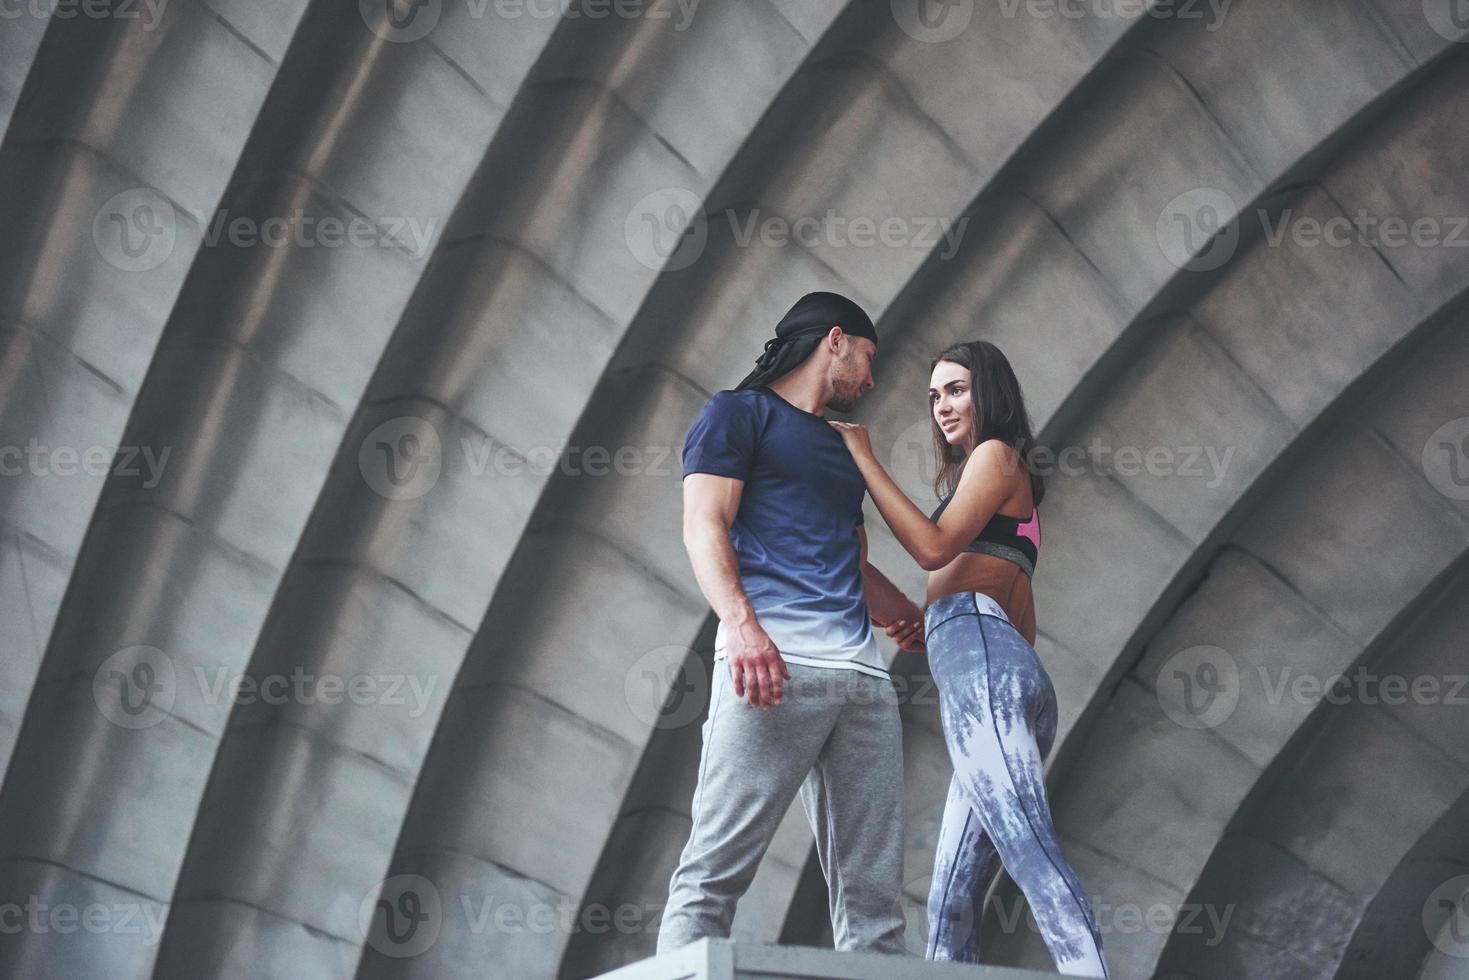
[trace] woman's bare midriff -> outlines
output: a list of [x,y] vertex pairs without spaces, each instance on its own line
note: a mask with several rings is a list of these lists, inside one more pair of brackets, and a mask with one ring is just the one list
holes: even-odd
[[1019,566],[1005,559],[991,555],[963,552],[943,568],[931,573],[928,581],[926,605],[945,595],[971,591],[980,592],[996,600],[1025,639],[1033,646],[1036,639],[1036,621],[1031,579]]
[[[962,551],[942,569],[930,573],[927,588],[926,607],[943,596],[961,592],[980,592],[994,599],[1028,643],[1034,647],[1037,629],[1031,578],[1016,564],[999,556]],[[1035,508],[1029,472],[1019,471],[1013,475],[1009,494],[998,509],[998,513],[1027,519]]]

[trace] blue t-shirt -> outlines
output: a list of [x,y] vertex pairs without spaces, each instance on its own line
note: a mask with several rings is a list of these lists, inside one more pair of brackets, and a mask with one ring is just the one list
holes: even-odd
[[[719,392],[711,397],[688,432],[683,452],[683,474],[707,473],[744,480],[739,510],[729,532],[743,587],[760,623],[787,661],[812,666],[854,669],[881,677],[889,677],[871,627],[861,576],[860,544],[856,529],[863,521],[864,480],[838,432],[822,417],[798,408],[764,386]],[[726,656],[726,629],[721,621],[715,636],[715,660]]]

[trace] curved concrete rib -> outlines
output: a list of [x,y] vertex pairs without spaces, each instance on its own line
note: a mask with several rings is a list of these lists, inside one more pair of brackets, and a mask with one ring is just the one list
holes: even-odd
[[[0,594],[0,627],[11,641],[10,654],[0,661],[0,775],[8,766],[24,713],[87,527],[158,337],[261,105],[305,0],[276,4],[278,17],[267,36],[251,35],[199,3],[166,4],[158,21],[79,16],[80,9],[50,22],[34,56],[24,103],[17,106],[0,149],[0,184],[28,192],[0,194],[0,217],[15,256],[0,273],[0,445],[36,448],[25,478],[0,480],[0,579],[19,585]],[[39,29],[26,3],[24,24],[6,20],[7,43],[25,47],[25,33]],[[113,465],[148,471],[148,461],[133,448]]]
[[[996,303],[1011,302],[1016,295],[1020,295],[1033,304],[1038,303],[1037,294],[1043,292],[1039,289],[1015,291],[1013,278],[1029,274],[1036,277],[1046,276],[1055,280],[1058,285],[1063,283],[1068,295],[1086,291],[1084,286],[1080,291],[1074,286],[1075,276],[1069,283],[1064,276],[1052,276],[1050,270],[1056,266],[1041,262],[1030,263],[1017,261],[1015,257],[1015,249],[1010,240],[997,233],[989,240],[994,243],[990,258],[992,267],[1002,270],[992,273],[987,268],[983,276],[972,273],[972,265],[952,262],[949,267],[935,259],[930,259],[930,265],[938,269],[925,269],[902,299],[885,317],[885,324],[896,324],[900,326],[908,321],[930,324],[943,321],[942,317],[926,316],[932,311],[921,307],[920,302],[914,302],[911,294],[920,293],[926,290],[938,291],[933,282],[946,287],[950,278],[963,282],[962,273],[969,273],[970,283],[981,282],[964,298],[973,300],[974,295],[983,295],[988,302],[991,294],[997,292],[996,279],[1003,280],[1010,291],[999,293]],[[1401,76],[1394,76],[1392,71],[1382,71],[1376,76],[1369,77],[1369,83],[1352,88],[1340,95],[1340,103],[1330,112],[1324,113],[1317,126],[1329,126],[1339,119],[1348,118],[1360,108],[1360,100],[1369,98],[1390,85]],[[1264,166],[1281,166],[1281,161],[1294,160],[1293,154],[1306,153],[1313,145],[1308,137],[1297,144],[1282,140],[1274,143],[1259,137],[1254,131],[1246,130],[1249,135],[1257,137],[1258,151]],[[1095,90],[1111,93],[1110,101],[1122,104],[1127,100],[1114,94],[1123,87],[1118,82],[1132,76],[1137,76],[1136,67],[1121,63],[1123,59],[1118,57],[1119,66],[1110,78],[1105,72],[1098,72],[1099,77],[1092,81],[1112,83],[1087,86]],[[1398,65],[1397,71],[1407,70],[1412,64],[1411,59],[1404,56],[1396,38],[1388,36],[1380,38],[1384,48],[1382,63]],[[991,214],[984,217],[997,219],[980,222],[984,226],[1008,230],[1015,222],[1004,220],[1012,216],[982,197],[971,211],[979,211],[987,203],[991,203]],[[934,777],[942,776],[934,793],[925,793],[921,790],[911,795],[917,798],[929,797],[928,802],[941,798],[943,789],[947,781],[947,772],[939,774],[935,766]],[[1028,166],[1021,165],[1012,168],[1022,178],[1005,181],[1002,176],[993,183],[1001,188],[1007,183],[1013,186],[1031,177]],[[1135,43],[1141,50],[1159,39],[1154,31],[1140,29],[1132,33],[1142,38]],[[885,397],[895,391],[920,390],[922,386],[915,377],[912,389],[899,385],[894,385],[884,377],[884,388],[880,389]],[[1325,34],[1345,31],[1346,27],[1340,20],[1334,21],[1329,20],[1317,25],[1316,29]],[[1084,118],[1102,113],[1058,113],[1051,128],[1058,133],[1066,132],[1060,121],[1068,116]],[[1067,176],[1072,176],[1072,171],[1053,165],[1048,172],[1059,178],[1063,173]],[[893,554],[891,547],[884,551],[884,543],[878,540],[875,544],[875,552],[886,557]],[[898,438],[894,453],[895,457],[901,455],[905,433],[897,433]],[[1103,283],[1099,293],[1101,298],[1100,307],[1105,308],[1110,304],[1106,297],[1107,287]],[[1053,233],[1051,237],[1063,248],[1071,248],[1071,243],[1061,236]],[[1095,282],[1097,278],[1096,271],[1078,263],[1088,278]],[[924,352],[925,356],[937,349],[940,341],[935,337]],[[880,430],[884,423],[880,413],[874,413],[878,419],[872,423],[875,430]],[[1087,359],[1084,355],[1079,359],[1077,376],[1081,375]],[[1249,24],[1257,31],[1262,28],[1263,21],[1258,17]],[[1246,33],[1236,41],[1242,45],[1250,43],[1250,35]],[[914,357],[909,364],[923,360],[922,369],[926,370],[926,358]],[[1046,300],[1054,301],[1055,290],[1050,290],[1045,296]],[[1126,46],[1131,49],[1134,45],[1134,37],[1128,37]],[[673,856],[665,852],[662,859],[666,865]],[[967,238],[964,243],[966,251],[972,252],[968,245],[974,238]],[[1346,26],[1359,26],[1357,22],[1348,18]],[[899,554],[898,565],[910,564]],[[1087,145],[1079,136],[1074,142],[1079,146]],[[1018,323],[1014,336],[1023,337]],[[1373,23],[1369,17],[1365,21],[1368,28],[1372,27]],[[1094,134],[1085,131],[1082,137],[1089,138]],[[1070,162],[1077,154],[1070,154],[1065,158]],[[1244,119],[1245,113],[1237,110],[1236,115]],[[1094,301],[1089,304],[1094,310],[1099,304]],[[958,272],[950,270],[952,265],[958,265]],[[1188,62],[1186,54],[1177,60]],[[885,434],[889,437],[895,434],[891,429]],[[897,426],[897,422],[889,420],[888,425]],[[883,401],[871,396],[868,401]],[[880,529],[876,534],[886,537]],[[1033,165],[1039,161],[1024,161]],[[1155,106],[1149,105],[1148,110],[1155,110]],[[1144,116],[1145,112],[1139,111],[1138,116]],[[1424,50],[1429,50],[1429,45],[1424,45]],[[1046,168],[1040,167],[1043,173],[1047,172]],[[941,745],[936,745],[941,755]],[[999,196],[991,193],[990,197],[995,198]],[[894,411],[893,416],[902,417]],[[1044,236],[1029,236],[1033,239]],[[929,282],[923,281],[926,274]],[[1046,322],[1044,317],[1036,319]],[[1008,275],[1011,281],[1004,281]],[[1032,343],[1027,337],[1025,343]],[[1330,129],[1322,129],[1325,134]],[[920,820],[920,839],[922,833]],[[1058,376],[1053,370],[1052,376]],[[1124,149],[1119,146],[1119,153]],[[891,330],[886,335],[891,336]]]
[[[300,673],[307,677],[378,680],[379,698],[357,703],[242,704],[231,716],[200,808],[160,955],[159,974],[249,975],[257,966],[250,951],[268,949],[274,963],[304,962],[333,976],[355,970],[365,924],[358,914],[364,901],[369,912],[452,678],[542,482],[525,470],[581,406],[568,397],[568,371],[593,384],[618,335],[617,324],[632,318],[639,280],[653,280],[628,246],[626,222],[636,200],[661,187],[710,181],[690,161],[718,170],[759,116],[753,101],[723,116],[714,126],[698,98],[669,107],[656,99],[665,86],[693,95],[712,51],[738,45],[752,52],[743,89],[774,95],[780,74],[771,75],[772,59],[788,74],[807,47],[774,10],[735,8],[699,20],[688,33],[654,18],[612,23],[564,21],[528,72],[496,67],[521,93],[463,195],[443,244],[399,322],[397,308],[368,295],[360,300],[398,324],[367,390],[342,401],[363,408],[356,414],[252,651],[247,676],[259,683]],[[393,483],[423,461],[411,455],[383,462],[409,431],[435,440],[435,472],[424,484]],[[463,112],[413,106],[405,118],[468,132]],[[583,356],[561,369],[546,354],[550,335],[581,345]],[[504,24],[463,24],[505,44]],[[519,50],[534,54],[544,38],[520,35]],[[554,366],[560,382],[523,383]],[[385,186],[418,187],[417,180],[383,180]],[[751,37],[774,35],[779,43],[761,47]]]
[[[1219,841],[1189,895],[1189,908],[1218,909],[1212,920],[1225,926],[1171,934],[1159,962],[1160,972],[1181,971],[1198,978],[1279,975],[1307,978],[1414,976],[1446,914],[1433,895],[1459,876],[1460,889],[1446,898],[1452,903],[1461,898],[1465,839],[1462,818],[1469,793],[1469,713],[1464,710],[1462,610],[1469,599],[1469,560],[1462,554],[1362,657],[1339,667],[1344,682],[1325,699],[1320,688],[1288,687],[1313,715],[1272,762]],[[1388,909],[1377,907],[1396,878],[1402,878]]]
[[[1469,792],[1465,792],[1403,854],[1396,867],[1376,890],[1356,924],[1350,942],[1340,955],[1337,976],[1343,980],[1371,980],[1384,976],[1418,976],[1422,980],[1447,980],[1465,973],[1465,935],[1461,921],[1450,921],[1450,914],[1462,915],[1466,881],[1464,874],[1469,848],[1466,832],[1469,821]],[[1441,703],[1462,708],[1465,675],[1459,662],[1452,673],[1438,676]],[[1172,950],[1165,950],[1164,958],[1172,958]],[[1447,690],[1444,680],[1459,692]]]
[[[0,139],[2,139],[15,112],[25,108],[21,101],[33,98],[23,94],[46,30],[50,23],[51,9],[22,7],[16,16],[12,16],[0,35]],[[32,94],[45,84],[44,73],[37,72],[29,90]]]
[[[1069,778],[1052,801],[1058,827],[1077,852],[1078,873],[1108,907],[1176,908],[1193,886],[1226,825],[1258,778],[1312,712],[1313,701],[1280,695],[1292,672],[1322,679],[1346,670],[1405,607],[1469,546],[1469,506],[1438,493],[1422,470],[1423,449],[1433,431],[1465,408],[1458,379],[1469,369],[1469,334],[1464,333],[1465,304],[1461,301],[1448,317],[1412,342],[1412,355],[1370,375],[1376,395],[1364,404],[1357,389],[1350,405],[1310,437],[1310,449],[1270,475],[1267,499],[1230,519],[1231,531],[1210,550],[1216,556],[1195,591],[1181,603],[1110,698]],[[1117,931],[1108,938],[1109,954],[1131,971],[1150,972],[1167,937],[1165,930]],[[1007,957],[1035,963],[1045,953],[1033,936],[1018,933],[997,942]],[[1223,678],[1218,709],[1191,683]],[[1018,939],[1029,945],[1026,954],[1013,952]]]
[[[1099,436],[1107,445],[1216,447],[1235,453],[1237,460],[1208,485],[1203,480],[1151,480],[1144,474],[1118,479],[1140,514],[1158,515],[1198,543],[1188,563],[1160,563],[1171,576],[1152,609],[1133,614],[1134,622],[1153,623],[1208,573],[1200,564],[1244,530],[1242,524],[1294,463],[1270,467],[1277,454],[1288,461],[1315,446],[1321,435],[1307,423],[1336,400],[1360,397],[1352,382],[1431,321],[1422,315],[1462,286],[1464,258],[1451,248],[1302,247],[1288,240],[1278,249],[1262,238],[1190,312],[1176,320],[1182,327],[1140,358],[1136,375],[1118,386],[1076,442]],[[1439,167],[1462,152],[1456,144],[1463,108],[1452,95],[1463,82],[1465,65],[1458,57],[1443,62],[1402,98],[1402,109],[1358,136],[1356,148],[1324,175],[1271,208],[1278,214],[1323,220],[1364,209],[1372,215],[1453,215],[1469,202],[1469,188],[1444,181],[1430,188],[1405,172],[1401,159],[1410,154],[1414,167]],[[1101,892],[1139,893],[1138,870],[1156,872],[1145,863],[1126,869],[1131,843],[1108,848],[1093,793],[1108,785],[1127,789],[1164,778],[1158,771],[1143,770],[1085,723],[1075,728],[1075,760],[1058,760],[1054,809],[1061,828],[1090,828],[1085,840],[1124,861],[1096,869],[1088,884]],[[1417,590],[1410,576],[1393,589],[1353,596],[1351,626],[1358,641],[1372,634]],[[1202,825],[1189,793],[1150,803],[1158,820],[1172,805],[1182,826],[1214,826],[1234,809],[1217,801]],[[1099,689],[1105,694],[1088,711],[1097,724],[1108,709],[1115,680],[1138,659],[1129,642]],[[1330,552],[1317,543],[1308,550],[1317,563],[1330,561]],[[1107,510],[1116,513],[1128,498],[1109,492]],[[1120,620],[1129,604],[1108,601]],[[1134,549],[1135,565],[1157,555]],[[1146,943],[1155,937],[1141,935],[1116,941]],[[1045,952],[1031,941],[1032,964]],[[1130,554],[1118,540],[1117,555]],[[1308,577],[1321,578],[1319,564]]]
[[[1093,373],[1100,362],[1121,373],[1133,367],[1127,359],[1168,332],[1159,297],[1196,294],[1212,278],[1173,267],[1162,249],[1179,243],[1132,241],[1154,233],[1155,221],[1137,222],[1137,214],[1164,215],[1169,198],[1204,185],[1227,190],[1231,201],[1255,203],[1271,183],[1297,171],[1337,129],[1349,132],[1365,117],[1372,118],[1416,67],[1401,41],[1361,8],[1334,11],[1323,20],[1314,9],[1276,7],[1236,10],[1219,36],[1209,37],[1196,25],[1140,28],[1088,82],[1086,93],[1038,133],[1033,152],[1022,154],[967,211],[975,228],[952,263],[930,262],[884,320],[921,326],[901,339],[896,382],[887,379],[863,409],[878,445],[891,445],[894,470],[925,454],[926,425],[915,402],[904,408],[894,394],[922,391],[931,355],[953,340],[980,334],[996,341],[1009,353],[1025,383],[1036,421],[1047,424],[1042,442],[1057,442],[1066,431],[1060,411],[1084,418],[1086,401],[1109,385]],[[1158,554],[1178,564],[1192,552],[1186,534],[1107,481],[1064,480],[1052,489],[1050,560],[1036,582],[1044,607],[1038,646],[1062,693],[1063,735],[1072,726],[1160,584]],[[1287,77],[1244,80],[1217,59],[1255,57],[1264,36],[1280,30],[1283,15],[1291,28],[1265,44],[1298,43],[1305,56],[1271,67]],[[913,787],[907,810],[915,835],[932,840],[949,774],[941,763]],[[1324,40],[1346,36],[1365,55],[1363,77],[1329,87],[1286,84],[1329,75],[1336,62]],[[1148,159],[1149,182],[1112,187],[1101,184],[1103,175],[1140,171]],[[1098,507],[1112,507],[1132,514],[1110,529],[1087,525]],[[1074,584],[1105,580],[1114,596],[1098,610],[1093,591]],[[1135,555],[1152,568],[1119,566],[1117,555]],[[910,493],[931,499],[911,466]],[[880,556],[889,545],[879,521],[873,546]],[[1429,58],[1446,46],[1417,43],[1414,51]],[[913,913],[921,916],[922,895],[915,892]],[[978,317],[983,329],[961,326]],[[1092,155],[1077,174],[1084,150]],[[1122,551],[1103,540],[1113,535]]]
[[[922,111],[975,165],[975,178],[958,199],[991,181],[1025,138],[1079,86],[1085,76],[1116,45],[1129,26],[1126,22],[1058,21],[1003,17],[997,9],[975,13],[985,18],[939,50],[964,69],[955,70],[909,38],[895,44],[895,31],[869,10],[854,10],[836,25],[815,58],[811,74],[845,72],[831,81],[821,78],[822,92],[838,93],[859,70],[871,65],[901,91],[892,112]],[[670,779],[666,774],[650,801],[644,793],[630,793],[597,866],[597,879],[608,884],[584,896],[582,908],[640,910],[644,918],[654,917],[666,896],[668,878],[687,833],[692,772]],[[797,802],[788,814],[734,922],[735,933],[775,939],[781,932],[802,870],[810,867],[810,830]],[[679,347],[666,332],[648,330],[631,337],[621,360],[628,364],[667,364],[708,391],[730,386],[745,369],[754,346],[745,335],[751,317],[747,311],[738,322],[742,329]],[[651,929],[619,931],[594,938],[579,933],[562,971],[591,962],[606,967],[648,954],[656,937]],[[744,297],[698,296],[702,283],[671,282],[649,314],[650,319],[702,321],[724,304],[738,308],[751,302]],[[954,110],[950,89],[974,65],[995,88],[1026,95],[982,117]],[[903,286],[893,279],[890,249],[876,254],[884,263],[860,266],[843,274],[864,289],[881,280],[889,297]],[[761,174],[764,190],[749,189],[742,183],[715,196],[763,201],[786,183]],[[707,691],[707,676],[693,656],[667,666],[671,672],[695,672],[695,699]],[[883,349],[890,348],[910,324],[885,317]],[[879,541],[876,550],[889,568],[912,563],[905,555]],[[770,302],[762,314],[773,320],[804,286],[798,280],[789,295]],[[785,217],[820,212],[820,207],[804,202],[798,208],[781,207]],[[705,280],[750,278],[752,273],[704,271]],[[922,253],[951,250],[957,242],[944,239]],[[776,269],[760,270],[760,280],[789,278]],[[659,765],[660,754],[644,758],[639,771]],[[948,215],[931,209],[899,211],[894,213]],[[880,351],[880,378],[892,358]],[[861,214],[880,213],[863,201]],[[674,737],[661,729],[654,740]],[[906,255],[900,268],[912,268]],[[678,312],[691,303],[693,313]],[[787,176],[801,181],[800,171]]]
[[[969,197],[983,169],[947,133],[947,118],[932,118],[915,101],[920,90],[951,113],[963,108],[938,94],[958,83],[942,61],[923,63],[924,76],[942,84],[921,89],[851,47],[898,48],[899,32],[885,14],[862,6],[833,26],[802,75],[800,89],[768,112],[761,129],[705,203],[707,241],[696,266],[666,275],[642,310],[573,442],[578,446],[657,447],[664,451],[661,474],[554,479],[538,512],[560,518],[535,521],[505,577],[444,717],[407,821],[393,871],[428,876],[440,892],[482,905],[487,895],[516,909],[553,907],[582,896],[648,737],[651,724],[628,706],[608,699],[644,651],[676,666],[708,612],[689,575],[676,524],[678,454],[687,425],[710,390],[728,385],[794,296],[823,282],[863,281],[863,289],[896,292],[923,252],[872,255],[838,247],[786,248],[758,239],[743,247],[736,236],[740,222],[807,215],[952,215]],[[514,970],[545,971],[547,943],[564,943],[565,931],[477,934],[473,923],[450,918],[433,951],[412,961],[368,954],[364,975],[458,968],[487,946]],[[536,711],[557,717],[556,736],[538,765],[556,781],[527,787],[523,761],[509,755]],[[619,578],[656,579],[657,613],[628,623]],[[573,791],[581,801],[580,826],[546,826]],[[489,811],[509,816],[492,826],[465,825],[469,814]],[[812,130],[810,105],[842,106]],[[920,159],[931,168],[932,180],[914,183],[910,173]],[[978,33],[967,44],[1003,44],[1002,40]],[[582,789],[588,766],[605,777]],[[1067,23],[1049,27],[1075,42]],[[1044,77],[1044,59],[1026,64]],[[948,53],[962,63],[971,47]],[[602,650],[607,636],[618,637],[615,649]],[[567,679],[566,663],[577,663],[578,673]],[[882,306],[857,289],[872,310]],[[532,827],[536,845],[523,846]]]
[[[51,24],[0,158],[0,176],[43,191],[0,207],[27,246],[0,279],[0,443],[172,447],[164,479],[0,481],[0,578],[0,621],[29,651],[0,665],[0,767],[26,710],[14,767],[0,794],[0,898],[135,904],[154,931],[93,939],[29,933],[0,956],[11,973],[146,974],[171,899],[157,975],[547,973],[610,965],[648,950],[650,916],[602,941],[523,917],[607,905],[654,911],[686,829],[688,756],[691,726],[660,728],[660,710],[679,712],[672,667],[697,680],[711,623],[676,538],[678,448],[699,402],[741,376],[771,323],[806,288],[842,288],[885,316],[876,435],[913,489],[928,357],[982,315],[1020,368],[1046,435],[1174,444],[1230,432],[1248,466],[1197,500],[1162,481],[1088,478],[1053,484],[1055,584],[1108,574],[1115,604],[1078,589],[1043,610],[1041,651],[1063,691],[1068,760],[1107,713],[1113,689],[1235,521],[1294,491],[1286,476],[1384,355],[1462,288],[1462,268],[1415,252],[1392,264],[1287,262],[1249,240],[1235,266],[1208,276],[1178,272],[1164,254],[1182,240],[1153,230],[1170,197],[1205,183],[1272,215],[1423,207],[1404,186],[1442,194],[1429,208],[1452,214],[1463,188],[1438,182],[1459,137],[1384,127],[1379,114],[1428,96],[1397,90],[1447,49],[1415,9],[1363,0],[1332,6],[1238,0],[1219,33],[1165,19],[1049,18],[977,4],[971,29],[935,45],[900,30],[888,5],[790,0],[702,7],[689,30],[649,22],[469,23],[472,4],[444,4],[444,24],[418,43],[362,37],[356,6],[293,1],[175,0],[157,33],[95,23]],[[202,245],[216,202],[229,214],[454,218],[431,266],[403,240],[340,254]],[[955,253],[943,239],[885,247],[735,241],[766,217],[785,223],[830,209],[844,219],[901,217],[911,234],[958,215],[971,223]],[[179,240],[162,266],[133,273],[93,235],[93,215],[117,187],[160,189]],[[948,779],[933,711],[908,704],[910,868],[932,859],[930,808]],[[429,878],[443,904],[434,950],[405,961],[379,927],[359,968],[363,923],[407,910],[403,880],[377,885],[390,868]],[[796,894],[810,839],[798,812],[785,827],[739,925],[774,933]],[[253,683],[296,674],[377,681],[371,703],[233,704],[227,682],[242,669]],[[1371,153],[1340,184],[1270,193],[1368,137],[1425,143],[1414,173],[1375,172]],[[132,729],[138,643],[157,646],[174,684]],[[922,577],[869,512],[875,560],[915,594]],[[1359,644],[1413,587],[1351,605]],[[587,446],[634,450],[634,470],[593,477]],[[1246,319],[1301,326],[1306,358]],[[1135,866],[1084,871],[1132,890]],[[1158,544],[1120,567],[1118,545]],[[1222,424],[1197,403],[1243,409]],[[1318,553],[1293,579],[1336,566]],[[1205,388],[1172,391],[1196,370]]]
[[[27,932],[14,955],[57,955],[73,965],[75,975],[143,975],[152,969],[161,927],[232,701],[230,683],[244,668],[336,445],[433,244],[410,236],[441,223],[462,190],[510,96],[488,97],[484,86],[429,45],[397,45],[370,29],[355,6],[316,4],[304,18],[177,301],[128,420],[124,445],[163,446],[172,454],[162,474],[117,475],[107,484],[68,588],[0,804],[9,894],[69,895],[85,888],[142,902],[153,916],[147,930],[80,941],[75,935]],[[157,685],[139,704],[132,684],[146,679]],[[399,111],[401,122],[385,125],[383,109]],[[286,230],[267,245],[273,220]],[[541,37],[525,38],[533,54]]]
[[[580,916],[589,908],[616,910],[657,910],[666,899],[670,870],[657,852],[664,849],[680,850],[688,835],[689,803],[695,791],[701,740],[687,736],[691,729],[704,726],[708,711],[707,686],[699,687],[711,675],[715,620],[710,618],[692,648],[698,653],[686,664],[680,664],[671,686],[655,671],[646,672],[648,691],[634,690],[634,695],[657,705],[656,726],[638,763],[617,818],[577,909]],[[654,953],[657,934],[648,929],[581,929],[571,934],[557,974],[564,977],[593,977]],[[766,890],[772,871],[789,879],[800,870],[789,866],[786,854],[804,852],[809,844],[810,829],[794,806],[776,835],[751,888],[752,896]],[[740,906],[731,938],[769,936],[779,927],[767,921],[779,903],[749,903]],[[646,917],[656,925],[661,915]]]

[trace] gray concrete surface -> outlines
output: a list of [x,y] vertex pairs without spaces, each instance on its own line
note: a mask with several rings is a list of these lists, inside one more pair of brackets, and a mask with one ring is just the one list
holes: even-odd
[[866,953],[839,952],[829,949],[723,940],[704,939],[674,951],[603,974],[597,980],[739,980],[743,978],[774,977],[802,980],[884,980],[899,975],[917,980],[957,980],[974,977],[983,980],[1024,980],[1047,974],[1000,967],[980,969],[964,964],[923,962],[908,958]]
[[[178,0],[166,4],[10,5],[0,23],[0,450],[43,453],[0,479],[0,909],[103,910],[99,927],[66,929],[44,913],[0,943],[0,973],[74,977],[590,976],[646,957],[688,820],[713,623],[680,544],[678,448],[702,401],[741,378],[781,312],[811,288],[846,291],[879,322],[878,386],[855,415],[922,507],[927,363],[947,343],[986,337],[1012,357],[1044,443],[1168,451],[1174,468],[1091,463],[1049,479],[1036,646],[1058,688],[1062,732],[1050,767],[1053,809],[1074,866],[1103,913],[1108,955],[1123,975],[1461,975],[1469,926],[1452,881],[1465,858],[1461,710],[1441,700],[1395,707],[1277,695],[1281,670],[1327,679],[1360,666],[1451,684],[1469,523],[1469,232],[1465,146],[1469,24],[1452,0],[1239,0],[1221,4],[820,2],[650,3],[630,17],[543,4]],[[924,900],[949,766],[920,659],[897,658],[904,699],[909,945],[921,950]],[[737,942],[820,944],[823,896],[803,815],[794,807],[736,919]],[[1049,956],[1003,880],[986,917],[985,960],[1049,971]],[[1360,214],[1428,223],[1405,240],[1321,240],[1321,225]],[[1237,909],[1217,938],[1125,918],[1201,906]],[[873,560],[912,595],[925,579],[868,508]],[[1191,699],[1204,664],[1233,668],[1213,715]],[[893,235],[864,243],[852,220],[897,221]],[[364,238],[330,243],[332,221]]]

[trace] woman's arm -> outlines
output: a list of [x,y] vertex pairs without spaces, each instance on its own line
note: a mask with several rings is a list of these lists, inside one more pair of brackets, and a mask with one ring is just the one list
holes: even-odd
[[926,648],[923,634],[924,612],[901,591],[878,569],[868,561],[867,541],[864,526],[858,525],[857,529],[860,545],[861,573],[865,596],[873,624],[884,629],[889,637],[903,650],[910,652],[925,652]]
[[933,571],[943,568],[970,543],[999,509],[1009,493],[1009,475],[1012,450],[1000,440],[992,439],[977,447],[964,469],[949,505],[936,525],[913,503],[885,470],[872,451],[866,426],[829,420],[840,432],[864,478],[875,505],[897,539],[924,570]]

